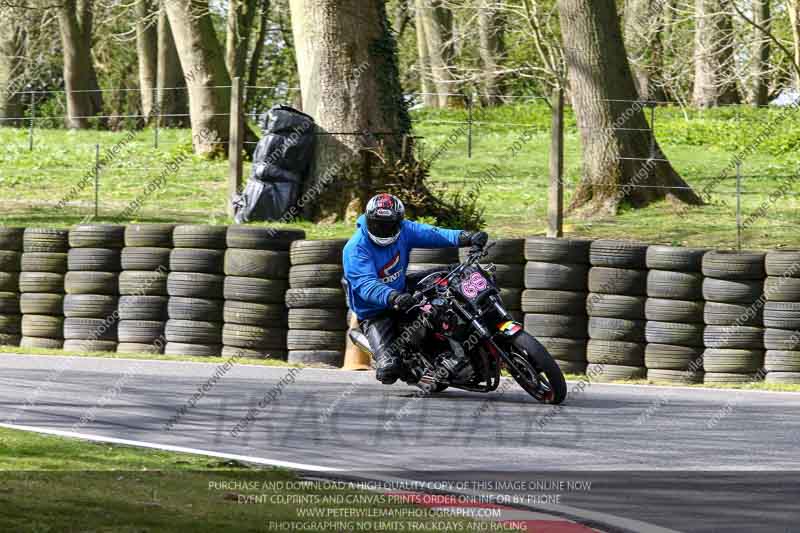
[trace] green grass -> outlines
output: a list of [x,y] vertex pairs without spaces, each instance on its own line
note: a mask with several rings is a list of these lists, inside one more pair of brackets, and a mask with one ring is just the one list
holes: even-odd
[[[95,531],[100,532],[161,532],[276,531],[269,522],[297,522],[308,526],[316,520],[298,517],[298,509],[362,509],[380,513],[413,511],[417,509],[381,494],[304,482],[287,470],[251,468],[236,462],[188,454],[180,454],[42,435],[0,428],[0,531],[19,532]],[[348,530],[355,530],[355,523],[390,521],[401,525],[398,531],[421,531],[412,525],[443,521],[470,531],[470,521],[450,519],[441,515],[428,514],[424,517],[344,519],[326,518],[328,522],[345,521],[353,525]],[[353,496],[371,497],[371,501],[359,505],[321,501],[325,498],[346,498]],[[315,498],[304,505],[271,498],[287,495]],[[340,526],[315,528],[306,531],[342,531]],[[242,486],[243,481],[256,485]]]

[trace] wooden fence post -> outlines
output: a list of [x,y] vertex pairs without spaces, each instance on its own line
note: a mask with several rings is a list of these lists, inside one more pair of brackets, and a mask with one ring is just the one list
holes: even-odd
[[557,88],[552,95],[552,114],[550,155],[549,168],[550,180],[548,194],[548,205],[547,218],[548,224],[547,237],[563,237],[563,195],[564,141],[563,117],[564,95],[562,88]]
[[227,212],[230,217],[234,215],[232,203],[233,196],[240,192],[242,181],[242,159],[244,124],[244,117],[242,110],[243,94],[240,77],[236,77],[232,79],[231,91],[230,114],[229,145],[228,149],[229,163],[229,168],[227,206]]

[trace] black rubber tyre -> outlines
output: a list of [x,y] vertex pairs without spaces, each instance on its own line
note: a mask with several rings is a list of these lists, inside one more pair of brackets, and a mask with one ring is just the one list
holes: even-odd
[[22,315],[18,314],[10,314],[6,315],[0,315],[0,333],[5,334],[10,334],[19,335],[21,332],[21,325]]
[[116,341],[102,340],[68,339],[64,341],[63,348],[64,351],[68,351],[82,353],[91,353],[95,352],[100,353],[116,353],[118,344]]
[[132,224],[125,227],[124,241],[125,247],[162,248],[168,249],[173,247],[173,235],[175,224]]
[[21,253],[16,251],[12,251],[0,250],[0,271],[9,272],[19,272],[21,269]]
[[[510,339],[508,346],[504,346],[520,371],[519,375],[509,364],[506,368],[518,384],[533,397],[542,403],[555,405],[560,404],[565,400],[567,393],[566,382],[562,371],[554,359],[533,336],[525,332],[521,332]],[[550,389],[550,393],[544,397],[537,397],[537,381],[543,377]]]
[[586,356],[587,340],[583,339],[575,339],[552,337],[535,337],[541,343],[554,359],[561,361],[586,362]]
[[710,372],[706,371],[704,375],[703,383],[708,384],[733,384],[752,383],[760,380],[758,375],[754,373],[743,373],[721,372]]
[[63,311],[63,295],[59,294],[43,293],[25,293],[20,296],[20,312],[24,314],[39,315],[61,315]]
[[117,324],[115,319],[110,318],[64,318],[64,338],[69,339],[117,341]]
[[248,301],[261,303],[274,304],[283,302],[288,288],[288,284],[287,280],[272,280],[257,278],[238,277],[226,276],[224,283],[224,298],[227,300]]
[[525,288],[534,289],[582,291],[587,289],[588,266],[580,264],[561,264],[538,262],[528,262],[525,267],[524,282]]
[[68,253],[42,252],[27,252],[22,254],[21,263],[21,270],[24,272],[41,272],[63,274],[67,272],[68,257]]
[[290,250],[291,265],[326,264],[342,264],[342,251],[347,241],[344,239],[332,239],[328,240],[299,240],[292,242]]
[[120,342],[117,346],[117,353],[122,354],[163,354],[165,342],[138,343],[126,343]]
[[584,361],[574,361],[555,359],[556,363],[564,374],[582,375],[585,374],[587,363]]
[[610,294],[593,294],[588,295],[586,302],[586,314],[590,316],[628,319],[637,320],[645,318],[645,306],[646,298],[642,296],[629,296]]
[[55,229],[51,228],[26,228],[23,237],[23,251],[27,253],[30,252],[42,252],[65,253],[69,250],[68,237],[68,230]]
[[785,330],[770,328],[766,328],[764,331],[764,345],[767,350],[778,350],[789,351],[800,350],[800,332],[792,330]]
[[588,286],[589,292],[603,294],[612,294],[634,296],[645,296],[647,293],[647,278],[648,274],[646,270],[636,270],[617,268],[597,267],[593,267],[589,270],[588,277]]
[[151,247],[128,247],[121,250],[121,268],[125,271],[155,271],[168,272],[169,270],[171,249],[167,248]]
[[167,292],[169,296],[176,297],[195,297],[202,298],[219,299],[223,298],[225,277],[220,275],[213,274],[191,273],[170,273],[167,280]]
[[288,351],[287,362],[294,364],[300,364],[305,366],[334,369],[339,368],[343,365],[344,357],[344,352],[335,350],[310,350],[302,351],[298,350]]
[[541,237],[533,237],[525,240],[524,251],[524,256],[527,261],[546,262],[564,264],[562,263],[583,264],[588,265],[590,252],[591,240],[577,239],[564,239]]
[[[495,240],[490,240],[488,244],[493,246],[487,250],[487,256],[480,261],[486,263],[509,264],[523,264],[526,262],[524,253],[525,243],[525,239],[499,239]],[[459,260],[462,261],[466,259],[470,249],[469,247],[459,248]]]
[[714,302],[706,302],[704,312],[704,321],[707,325],[726,326],[733,325],[754,326],[758,327],[763,326],[763,308],[754,304],[734,304]]
[[243,302],[232,300],[225,300],[224,304],[223,315],[224,322],[229,323],[260,326],[267,324],[279,328],[284,328],[287,324],[287,314],[285,304],[265,304],[250,302]]
[[191,298],[179,297],[170,297],[168,304],[168,316],[170,319],[181,320],[223,322],[223,311],[224,301],[217,299]]
[[647,379],[656,383],[663,383],[687,385],[703,383],[704,376],[704,372],[700,371],[691,371],[667,369],[654,369],[648,368],[647,373]]
[[195,225],[179,225],[174,228],[173,235],[173,247],[178,248],[217,249],[223,250],[227,247],[226,242],[227,226]]
[[711,325],[706,327],[703,336],[704,345],[708,348],[725,348],[751,350],[762,350],[764,346],[763,338],[764,334],[763,328],[748,326],[715,326]]
[[234,324],[228,323],[223,326],[222,338],[224,346],[230,346],[249,349],[266,350],[286,350],[287,344],[286,338],[287,330],[261,327],[257,326]]
[[165,296],[151,295],[126,295],[119,298],[119,315],[121,320],[165,321],[167,318],[167,307],[169,299]]
[[446,264],[459,263],[459,249],[456,247],[449,247],[447,248],[415,248],[411,250],[409,257],[410,263],[423,263]]
[[740,373],[753,373],[760,369],[763,365],[765,352],[761,350],[745,349],[713,348],[706,348],[704,352],[704,367],[707,372]]
[[688,248],[669,246],[653,245],[648,247],[646,255],[646,265],[648,269],[652,269],[668,271],[695,272],[701,272],[703,257],[708,250],[704,249]]
[[649,369],[678,370],[684,370],[691,369],[696,370],[702,368],[702,359],[704,351],[704,347],[691,347],[652,343],[648,343],[645,348],[645,366]]
[[8,272],[0,271],[0,291],[20,291],[19,286],[20,274],[15,272]]
[[763,281],[753,280],[726,280],[709,278],[705,278],[703,282],[703,298],[707,301],[726,303],[736,303],[751,304],[760,298],[763,293]]
[[266,227],[258,227],[234,225],[228,228],[227,237],[227,248],[288,251],[290,248],[291,243],[297,240],[305,239],[305,232],[302,230],[288,229],[281,229]]
[[521,308],[521,299],[522,289],[506,288],[500,288],[500,297],[506,309],[510,312],[519,311]]
[[795,278],[773,277],[767,277],[764,282],[764,295],[766,299],[771,301],[794,302],[800,301],[800,279]]
[[231,346],[223,346],[221,353],[222,357],[226,358],[269,359],[285,361],[287,360],[287,350],[266,350],[242,348]]
[[589,338],[594,339],[614,341],[645,342],[645,321],[641,320],[631,320],[600,317],[590,317],[588,321],[588,330]]
[[22,337],[19,346],[26,348],[53,349],[62,349],[64,341],[63,339],[56,339],[32,337]]
[[289,276],[289,286],[292,288],[342,288],[343,268],[339,265],[322,265],[302,265],[290,267]]
[[699,273],[678,272],[657,270],[650,270],[647,275],[647,295],[650,297],[668,299],[685,300],[689,301],[702,299],[703,283],[704,277]]
[[646,269],[646,264],[647,244],[639,242],[633,241],[599,239],[592,242],[590,248],[590,265],[597,267],[606,267],[626,269]]
[[224,271],[227,276],[256,277],[276,279],[289,279],[289,253],[285,251],[251,250],[243,249],[228,249],[225,254],[224,265]]
[[183,248],[174,248],[170,255],[170,271],[175,272],[205,273],[210,274],[222,274],[224,270],[223,266],[224,264],[225,253],[223,250],[211,249]]
[[116,295],[118,292],[118,274],[107,272],[68,272],[65,277],[65,292],[68,294],[95,294]]
[[23,249],[23,236],[25,228],[17,227],[0,227],[0,250],[15,251],[21,252]]
[[115,272],[121,271],[120,256],[120,251],[116,249],[88,248],[72,248],[68,254],[68,271]]
[[290,289],[285,292],[285,300],[287,308],[346,308],[345,292],[341,289],[325,288],[317,288],[315,289]]
[[125,227],[120,225],[101,225],[90,224],[74,226],[69,232],[69,236],[68,241],[71,248],[114,248],[118,249],[124,247],[124,241]]
[[0,333],[0,346],[20,346],[22,338],[21,335],[5,334]]
[[521,264],[498,264],[493,265],[495,266],[495,270],[494,274],[496,282],[499,287],[510,288],[522,288],[524,284],[525,266]]
[[776,372],[768,372],[765,377],[765,381],[769,383],[798,384],[800,384],[800,372]]
[[524,327],[526,332],[535,337],[555,337],[579,339],[588,339],[587,319],[583,316],[539,314],[526,314],[524,318]]
[[346,309],[290,309],[288,315],[288,325],[289,329],[313,329],[335,331],[347,330]]
[[781,302],[767,301],[764,306],[763,313],[763,318],[764,326],[771,328],[782,329],[791,329],[796,330],[800,329],[800,302]]
[[609,341],[593,339],[588,341],[586,356],[589,363],[635,366],[639,367],[644,366],[644,344],[631,342],[619,341]]
[[24,293],[29,292],[64,293],[64,283],[65,277],[63,274],[51,273],[27,272],[23,272],[19,274],[19,291]]
[[26,337],[31,337],[57,339],[62,339],[64,336],[64,318],[59,316],[39,315],[25,315],[22,317],[21,328],[22,335]]
[[647,370],[645,367],[637,366],[615,365],[605,364],[587,364],[586,373],[590,378],[592,382],[610,382],[624,380],[631,380],[646,379],[647,375]]
[[764,368],[769,372],[800,372],[800,351],[767,350],[765,353]]
[[445,264],[429,263],[410,263],[406,271],[408,275],[422,272],[447,271],[449,265]]
[[531,289],[527,289],[521,293],[521,310],[527,313],[548,314],[580,315],[585,313],[587,292],[577,292]]
[[129,343],[152,344],[155,340],[160,338],[164,335],[165,323],[162,321],[141,321],[121,320],[118,325],[118,338],[119,342]]
[[115,314],[117,310],[118,297],[108,295],[74,294],[69,294],[64,297],[64,316],[70,318],[105,318]]
[[0,314],[20,314],[20,295],[16,292],[0,292]]
[[167,320],[165,330],[165,337],[168,342],[186,343],[193,344],[209,344],[213,345],[222,343],[222,323],[218,322],[180,320]]
[[705,304],[701,301],[695,301],[675,300],[655,298],[648,298],[645,305],[645,319],[665,322],[704,323],[704,310]]
[[289,351],[300,350],[300,351],[317,350],[326,350],[343,351],[345,347],[346,332],[342,331],[297,330],[289,330],[286,339],[286,346]]
[[189,343],[167,342],[164,350],[164,354],[169,355],[184,356],[207,357],[217,357],[221,355],[222,347],[220,344],[195,344]]
[[735,280],[762,280],[765,276],[765,252],[741,252],[721,250],[708,252],[703,256],[702,271],[705,276],[718,279]]
[[653,321],[647,321],[645,331],[646,342],[650,343],[700,347],[704,346],[704,325],[701,323],[685,323]]
[[786,250],[768,251],[765,260],[765,269],[767,276],[800,278],[800,250],[784,249]]
[[168,274],[164,272],[154,271],[122,271],[119,276],[119,293],[124,295],[141,296],[163,296],[167,295]]

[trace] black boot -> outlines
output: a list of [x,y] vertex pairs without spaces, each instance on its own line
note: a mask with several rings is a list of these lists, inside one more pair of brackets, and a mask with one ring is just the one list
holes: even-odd
[[384,384],[394,384],[402,374],[402,363],[399,357],[395,356],[385,356],[376,360],[376,378]]

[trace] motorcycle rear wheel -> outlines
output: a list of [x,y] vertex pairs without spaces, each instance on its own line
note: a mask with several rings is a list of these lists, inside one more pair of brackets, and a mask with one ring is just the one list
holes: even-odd
[[[566,381],[562,372],[553,358],[547,351],[536,339],[526,332],[521,332],[512,339],[508,347],[513,360],[518,368],[524,372],[519,376],[512,368],[507,368],[520,386],[527,392],[542,403],[551,404],[561,404],[566,397],[567,391]],[[550,392],[541,397],[540,381],[550,388]]]

